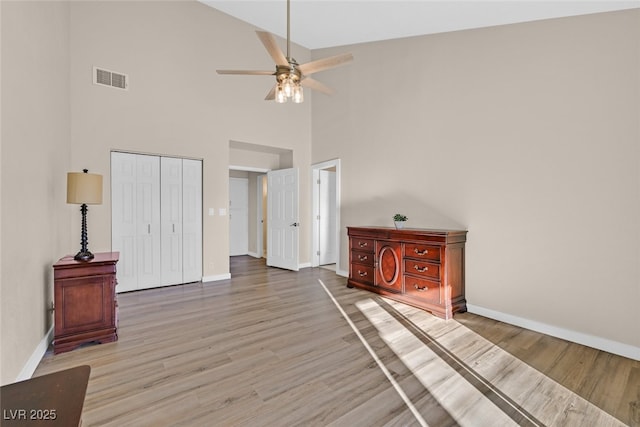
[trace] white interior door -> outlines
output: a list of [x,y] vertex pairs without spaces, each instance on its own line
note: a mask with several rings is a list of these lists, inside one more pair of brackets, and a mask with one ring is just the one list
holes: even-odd
[[183,159],[183,229],[183,282],[186,283],[202,280],[202,161],[198,160]]
[[248,254],[248,178],[229,178],[229,239],[230,249],[229,247],[230,256],[244,255]]
[[268,224],[267,241],[267,265],[291,270],[298,271],[299,224],[299,200],[298,168],[293,168],[268,172],[267,207],[268,212],[267,219]]
[[337,260],[336,221],[336,171],[319,170],[319,249],[320,265],[335,264]]
[[170,285],[183,283],[182,270],[182,176],[182,159],[161,157],[161,240],[162,244],[161,285]]

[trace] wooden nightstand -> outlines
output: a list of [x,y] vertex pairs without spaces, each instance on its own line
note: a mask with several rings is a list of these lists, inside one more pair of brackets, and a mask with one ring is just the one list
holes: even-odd
[[83,343],[96,342],[103,343],[117,341],[117,303],[115,291],[117,282],[116,277],[116,264],[119,258],[119,252],[96,253],[94,259],[87,262],[74,261],[73,255],[66,256],[53,265],[54,271],[54,300],[55,316],[54,339],[53,345],[55,354],[72,350]]

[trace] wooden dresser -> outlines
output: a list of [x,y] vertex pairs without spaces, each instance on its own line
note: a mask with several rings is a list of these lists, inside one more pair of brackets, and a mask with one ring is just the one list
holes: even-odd
[[119,258],[119,252],[94,253],[94,259],[87,262],[74,261],[73,255],[66,256],[53,265],[54,273],[54,302],[55,316],[54,339],[53,345],[55,354],[71,350],[84,343],[93,342],[105,343],[117,340],[117,303],[115,291],[117,282],[116,277],[116,264]]
[[347,227],[350,247],[350,262],[348,286],[368,290],[398,301],[424,309],[444,319],[452,319],[454,312],[466,312],[464,265],[465,261],[466,230],[397,229],[384,227]]

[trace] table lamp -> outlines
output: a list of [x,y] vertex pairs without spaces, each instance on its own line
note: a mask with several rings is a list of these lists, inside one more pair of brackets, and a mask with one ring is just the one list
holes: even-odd
[[87,229],[86,217],[88,208],[88,204],[102,204],[102,175],[94,174],[89,174],[87,169],[83,169],[83,173],[75,172],[71,172],[67,173],[67,204],[81,204],[82,221],[81,238],[81,250],[75,255],[74,259],[80,261],[88,261],[94,258],[94,255],[88,250]]

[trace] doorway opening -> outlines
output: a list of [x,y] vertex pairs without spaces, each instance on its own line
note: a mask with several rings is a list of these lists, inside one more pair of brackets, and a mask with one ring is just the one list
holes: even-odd
[[[229,236],[230,256],[247,255],[257,258],[267,258],[269,265],[280,266],[278,260],[278,254],[283,253],[287,254],[295,252],[295,260],[291,259],[291,265],[281,267],[297,270],[298,262],[297,237],[293,239],[287,231],[279,230],[283,233],[278,233],[278,222],[269,219],[268,201],[270,196],[268,188],[275,184],[267,179],[277,172],[292,168],[293,158],[292,150],[250,143],[235,141],[229,141],[229,207],[230,219]],[[234,215],[233,203],[238,204],[234,199],[233,188],[235,180],[244,180],[247,186],[247,196],[242,196],[242,203],[247,205],[247,220],[242,216]],[[242,228],[247,230],[247,235],[237,231],[234,222],[235,218],[240,221]],[[242,250],[236,250],[238,243],[242,244]],[[289,223],[297,224],[299,219],[297,218]],[[273,245],[273,250],[268,251],[269,244]],[[297,207],[297,186],[295,203]],[[273,208],[271,214],[278,213]],[[279,194],[276,190],[272,195]],[[286,197],[282,200],[290,200]],[[285,191],[284,195],[290,194]],[[296,242],[295,249],[293,243]]]
[[266,211],[266,174],[268,170],[260,168],[253,168],[238,166],[230,166],[229,175],[229,252],[230,256],[248,255],[257,258],[266,257],[266,228],[267,224]]
[[320,266],[334,270],[338,273],[342,272],[340,258],[340,158],[312,165],[312,207],[314,220],[312,242],[312,267]]

